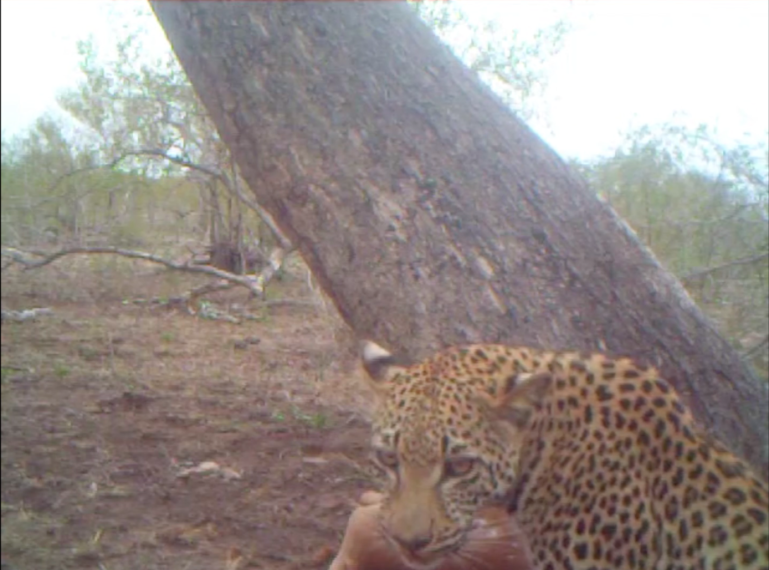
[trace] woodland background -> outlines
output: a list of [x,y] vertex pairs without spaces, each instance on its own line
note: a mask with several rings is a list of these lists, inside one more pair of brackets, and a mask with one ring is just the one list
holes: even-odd
[[[0,231],[2,250],[2,492],[2,569],[273,568],[284,570],[326,567],[337,547],[357,493],[374,485],[367,471],[368,399],[355,383],[355,340],[292,246],[256,203],[172,52],[148,57],[146,29],[159,24],[147,6],[130,19],[114,18],[114,46],[84,40],[79,46],[83,83],[58,95],[61,114],[40,117],[25,133],[2,137]],[[692,297],[759,376],[769,379],[769,144],[724,144],[709,125],[690,129],[673,120],[630,130],[614,153],[584,163],[572,162],[601,198],[612,205],[667,268],[679,278]],[[569,40],[569,25],[562,21],[529,38],[509,33],[491,21],[470,21],[455,3],[428,3],[415,6],[424,20],[524,121],[548,113],[539,102],[549,86],[544,64]]]
[[[80,42],[81,68],[85,78],[79,88],[59,94],[58,104],[75,122],[43,116],[24,134],[2,138],[2,246],[40,253],[68,247],[112,246],[147,252],[167,260],[196,259],[238,274],[267,265],[277,238],[244,191],[232,161],[172,53],[149,63],[144,54],[142,18],[153,18],[148,10],[138,12],[133,28],[116,25],[114,49],[98,49],[94,41]],[[571,165],[586,177],[597,194],[614,207],[661,262],[680,279],[692,297],[763,378],[769,377],[769,207],[767,174],[768,146],[740,144],[725,146],[707,124],[693,130],[672,122],[644,126],[626,133],[624,142],[609,156]],[[542,65],[558,51],[568,37],[568,23],[560,22],[530,39],[508,35],[491,22],[472,24],[455,4],[429,3],[416,6],[421,15],[469,67],[474,70],[525,120],[543,111],[536,101],[548,84]],[[104,269],[122,262],[101,257],[89,262]]]

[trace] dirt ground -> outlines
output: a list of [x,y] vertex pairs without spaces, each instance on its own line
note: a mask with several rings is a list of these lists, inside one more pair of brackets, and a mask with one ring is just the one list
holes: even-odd
[[[2,309],[17,310],[49,306],[54,312],[26,322],[2,322],[2,569],[9,570],[97,568],[104,570],[171,569],[326,568],[337,547],[356,496],[375,484],[367,475],[366,397],[359,387],[353,356],[339,336],[342,327],[330,306],[325,310],[315,303],[300,269],[269,289],[274,300],[303,297],[304,304],[246,305],[257,317],[239,324],[204,319],[137,300],[199,283],[137,265],[87,262],[64,264],[27,272],[7,268],[2,275]],[[244,301],[246,293],[234,290],[215,298],[217,308]]]

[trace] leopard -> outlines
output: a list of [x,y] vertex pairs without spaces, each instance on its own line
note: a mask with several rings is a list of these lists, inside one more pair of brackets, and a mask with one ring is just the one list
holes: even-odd
[[412,568],[432,568],[465,543],[478,508],[488,504],[502,504],[524,531],[536,568],[543,570],[630,569],[681,569],[690,570],[769,569],[769,493],[766,482],[745,462],[698,423],[671,384],[657,370],[626,357],[495,344],[475,344],[446,348],[417,363],[404,362],[375,342],[366,341],[362,350],[363,377],[374,395],[371,422],[371,455],[383,479],[384,498],[377,523]]

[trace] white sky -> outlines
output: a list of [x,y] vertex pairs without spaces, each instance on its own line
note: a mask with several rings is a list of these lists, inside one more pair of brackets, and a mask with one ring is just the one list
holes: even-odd
[[[677,120],[693,126],[704,122],[717,130],[725,141],[766,142],[769,129],[769,3],[764,0],[671,0],[657,2],[645,0],[550,0],[472,1],[467,12],[492,15],[503,25],[529,32],[564,15],[576,28],[567,38],[564,50],[553,60],[548,72],[550,86],[544,103],[551,126],[533,125],[561,155],[586,158],[612,151],[628,127],[660,123],[678,116]],[[110,40],[109,2],[102,0],[1,0],[2,51],[1,116],[4,135],[19,133],[42,113],[55,109],[55,94],[62,89],[74,86],[79,78],[76,41],[92,34],[108,45]],[[168,49],[158,25],[150,49]],[[139,4],[137,0],[120,0],[121,8]]]

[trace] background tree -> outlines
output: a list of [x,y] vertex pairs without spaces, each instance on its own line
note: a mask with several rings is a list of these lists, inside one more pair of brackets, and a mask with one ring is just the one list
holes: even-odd
[[536,117],[546,122],[546,110],[537,103],[547,88],[546,64],[561,51],[571,27],[567,21],[561,20],[547,27],[541,28],[528,37],[517,30],[502,28],[497,20],[489,19],[471,20],[461,4],[453,1],[437,2],[421,2],[410,3],[419,16],[454,53],[466,66],[472,70],[512,108],[520,118],[527,121]]
[[442,345],[479,340],[624,352],[661,366],[702,421],[767,473],[767,393],[741,359],[717,333],[674,278],[661,267],[609,207],[597,200],[582,180],[478,82],[404,5],[387,3],[351,4],[192,4],[153,2],[153,7],[187,73],[256,196],[300,250],[326,292],[358,335],[375,339],[414,357]]
[[646,127],[627,134],[626,143],[612,157],[579,166],[597,192],[621,214],[670,271],[679,277],[698,304],[718,325],[720,330],[765,378],[769,377],[769,319],[769,183],[767,179],[767,150],[739,144],[726,148],[707,127],[688,129],[669,124],[655,129]]
[[238,274],[255,271],[275,258],[268,250],[278,244],[284,251],[291,247],[260,208],[243,195],[235,166],[172,53],[148,59],[144,51],[145,22],[152,13],[145,9],[134,14],[133,26],[122,26],[110,57],[105,57],[92,39],[78,42],[83,80],[77,88],[60,94],[58,104],[75,125],[66,130],[60,121],[43,117],[28,134],[3,143],[9,152],[2,162],[8,183],[3,191],[3,245],[57,244],[63,246],[121,246],[150,248],[164,255],[179,255],[179,245],[193,248],[196,260]]

